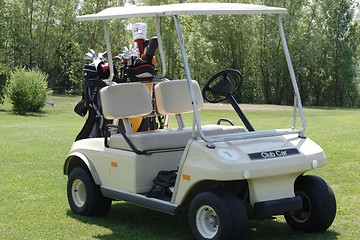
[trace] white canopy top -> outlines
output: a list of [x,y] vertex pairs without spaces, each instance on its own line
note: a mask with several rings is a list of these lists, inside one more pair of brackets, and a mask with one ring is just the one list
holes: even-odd
[[179,4],[175,4],[152,6],[137,6],[115,7],[109,8],[94,14],[85,15],[76,17],[77,21],[107,20],[116,19],[142,17],[171,16],[176,15],[217,15],[232,14],[236,15],[255,14],[286,14],[287,10],[284,8],[271,7],[260,5],[233,3],[181,3]]

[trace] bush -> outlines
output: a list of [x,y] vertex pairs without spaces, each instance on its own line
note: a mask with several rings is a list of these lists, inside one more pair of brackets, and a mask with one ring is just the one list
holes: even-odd
[[10,72],[8,68],[4,65],[1,65],[0,63],[0,104],[3,104],[6,92],[6,88],[8,83],[9,75],[10,77]]
[[47,95],[47,75],[43,73],[39,70],[32,70],[18,69],[12,73],[10,77],[9,91],[8,92],[14,111],[20,114],[25,114],[28,112],[37,112],[43,107],[44,107]]

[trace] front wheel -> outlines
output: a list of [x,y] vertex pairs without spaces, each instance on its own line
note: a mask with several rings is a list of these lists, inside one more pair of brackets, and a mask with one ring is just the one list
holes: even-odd
[[321,232],[327,230],[333,222],[336,214],[336,200],[333,192],[329,185],[321,178],[316,176],[300,176],[296,181],[294,186],[295,194],[301,197],[303,205],[301,210],[288,213],[284,215],[287,223],[293,230],[305,232]]
[[86,216],[101,215],[105,215],[109,210],[111,206],[111,199],[107,198],[103,196],[98,185],[96,185],[90,173],[85,169],[77,167],[73,169],[70,173],[68,178],[67,191],[67,195],[70,207],[73,212],[77,214]]
[[210,239],[214,240],[225,239],[244,239],[246,234],[248,221],[245,207],[242,201],[238,197],[231,193],[226,191],[219,190],[217,191],[199,193],[193,200],[190,206],[189,213],[189,225],[195,239]]

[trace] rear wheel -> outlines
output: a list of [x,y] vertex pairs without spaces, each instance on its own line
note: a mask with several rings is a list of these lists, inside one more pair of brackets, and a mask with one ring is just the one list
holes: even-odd
[[72,170],[69,175],[67,187],[67,195],[70,207],[73,212],[80,215],[90,216],[95,215],[105,215],[109,210],[111,206],[111,199],[107,198],[103,196],[98,185],[96,185],[90,173],[86,170],[82,168],[78,167]]
[[331,226],[336,214],[336,200],[333,192],[329,185],[321,178],[316,176],[300,176],[295,183],[294,189],[297,196],[301,197],[303,204],[303,206],[301,210],[288,213],[284,215],[287,223],[293,230],[305,232],[321,232],[327,230]]
[[207,192],[199,193],[192,201],[189,212],[189,225],[195,239],[244,239],[247,231],[247,221],[248,221],[245,208],[243,202],[237,197],[231,193],[226,191],[216,191],[212,192]]

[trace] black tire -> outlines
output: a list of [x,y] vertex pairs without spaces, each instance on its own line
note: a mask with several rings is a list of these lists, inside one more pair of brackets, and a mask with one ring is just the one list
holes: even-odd
[[328,229],[333,222],[336,214],[336,200],[333,192],[329,185],[321,178],[316,176],[300,176],[295,182],[294,190],[296,195],[301,197],[303,202],[303,206],[301,210],[288,213],[284,215],[287,223],[292,230],[306,232],[322,232]]
[[87,216],[92,216],[105,215],[109,210],[111,206],[111,199],[103,196],[101,192],[100,187],[96,185],[91,175],[88,170],[78,167],[73,169],[70,173],[68,178],[67,189],[67,195],[69,204],[72,211],[77,214]]
[[246,210],[243,203],[240,198],[239,198],[230,192],[221,190],[210,192],[203,192],[198,194],[193,200],[190,206],[189,213],[189,226],[195,239],[210,239],[214,240],[227,239],[227,240],[234,239],[240,240],[245,238],[248,227],[248,222]]

